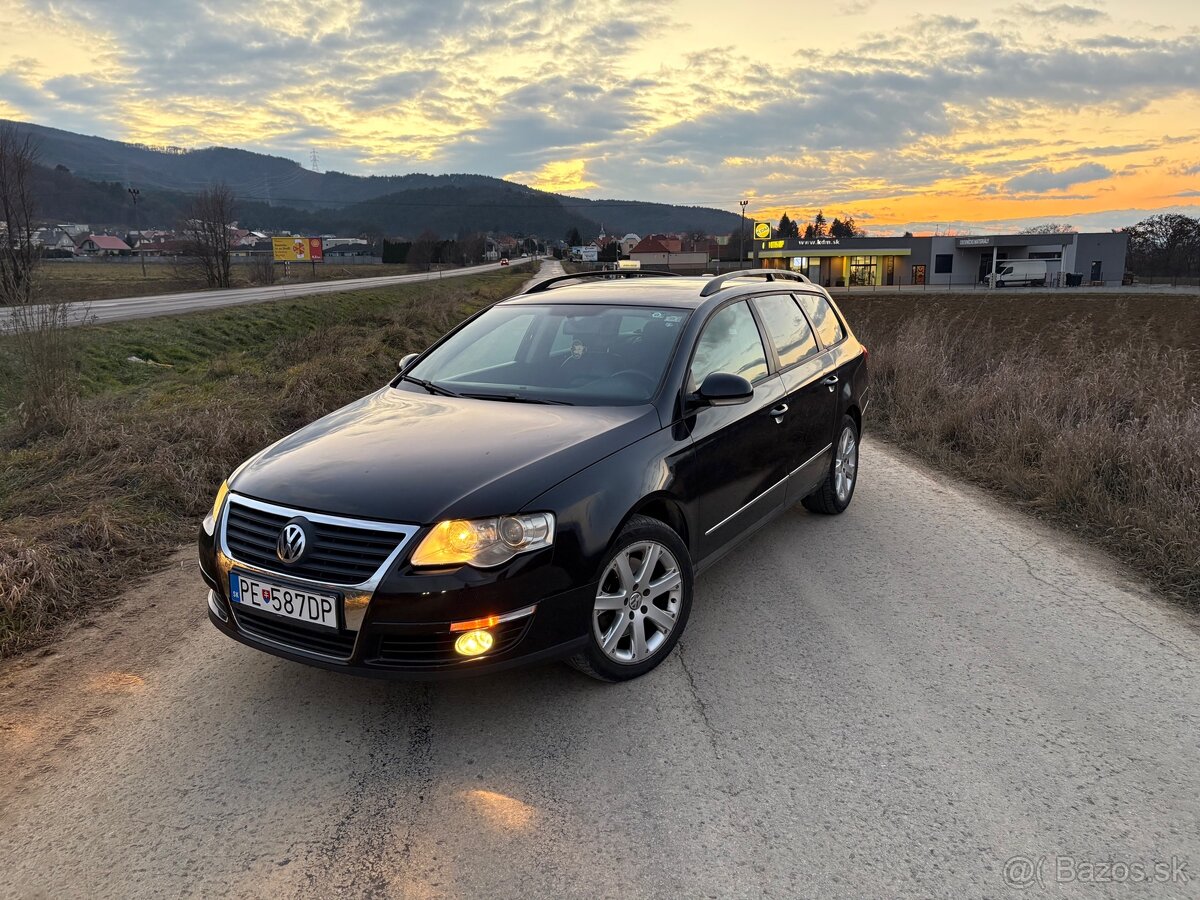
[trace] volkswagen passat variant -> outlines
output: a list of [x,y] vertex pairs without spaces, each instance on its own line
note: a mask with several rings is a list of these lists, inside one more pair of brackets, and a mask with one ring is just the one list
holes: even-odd
[[863,415],[867,406],[866,355],[825,290],[792,273],[764,270],[704,279],[631,272],[553,278],[477,313],[424,352],[406,357],[390,384],[273,444],[244,463],[221,486],[198,539],[211,622],[237,641],[291,660],[364,674],[430,678],[474,674],[560,657],[595,677],[619,682],[648,672],[667,656],[688,623],[695,575],[747,535],[796,502],[824,515],[845,511],[855,492]]

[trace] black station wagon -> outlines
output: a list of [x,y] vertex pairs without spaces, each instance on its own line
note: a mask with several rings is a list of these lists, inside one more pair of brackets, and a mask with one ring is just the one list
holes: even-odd
[[867,355],[824,289],[787,271],[758,270],[710,278],[626,272],[553,277],[472,316],[422,354],[410,354],[390,384],[279,441],[242,464],[221,487],[198,538],[211,622],[235,640],[288,659],[361,674],[426,678],[477,674],[552,658],[564,658],[590,675],[617,682],[644,674],[667,657],[689,620],[695,574],[772,517],[798,502],[815,513],[840,514],[853,499],[867,394]]

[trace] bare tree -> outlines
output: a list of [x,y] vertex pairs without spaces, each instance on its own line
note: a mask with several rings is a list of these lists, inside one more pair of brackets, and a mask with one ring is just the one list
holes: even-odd
[[1076,233],[1077,229],[1072,225],[1068,223],[1057,223],[1051,222],[1030,226],[1020,229],[1019,234],[1037,235],[1042,234],[1065,234]]
[[268,285],[276,283],[277,274],[273,256],[268,252],[259,252],[253,257],[250,268],[252,281],[260,285]]
[[21,135],[12,123],[0,126],[0,304],[8,309],[8,322],[0,322],[0,332],[11,330],[21,362],[21,402],[18,408],[20,419],[27,425],[63,424],[73,407],[76,395],[73,389],[74,349],[72,319],[85,317],[86,308],[41,295],[37,275],[42,249],[36,244],[36,201],[33,178],[40,153],[30,134]]
[[0,303],[11,306],[30,303],[34,290],[34,270],[40,258],[39,248],[35,245],[35,202],[33,186],[33,171],[38,159],[38,151],[30,134],[20,135],[14,125],[7,123],[0,126],[0,230],[3,234],[0,240]]
[[195,195],[187,208],[181,230],[186,236],[187,245],[186,254],[189,265],[198,269],[206,285],[211,288],[227,288],[231,286],[231,224],[234,219],[234,194],[227,184],[220,182]]
[[409,251],[407,261],[410,267],[427,270],[434,261],[440,245],[440,237],[430,229],[425,229],[413,244]]

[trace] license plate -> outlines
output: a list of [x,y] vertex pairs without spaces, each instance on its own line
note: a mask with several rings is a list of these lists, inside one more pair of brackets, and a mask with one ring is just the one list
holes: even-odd
[[285,586],[233,571],[230,575],[230,598],[233,603],[283,617],[336,630],[338,626],[338,604],[340,599],[337,595],[312,592],[289,585]]

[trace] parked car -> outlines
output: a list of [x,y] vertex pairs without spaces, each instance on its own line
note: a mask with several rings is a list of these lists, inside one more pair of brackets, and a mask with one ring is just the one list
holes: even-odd
[[838,514],[850,504],[857,484],[860,434],[868,404],[867,354],[824,289],[788,272],[764,270],[703,279],[634,271],[557,276],[475,314],[421,354],[408,354],[390,384],[278,441],[245,462],[222,484],[198,538],[211,622],[233,639],[288,659],[362,674],[428,678],[479,674],[539,660],[564,658],[596,678],[618,681],[644,674],[667,657],[689,620],[695,575],[769,520],[799,502],[815,513]]

